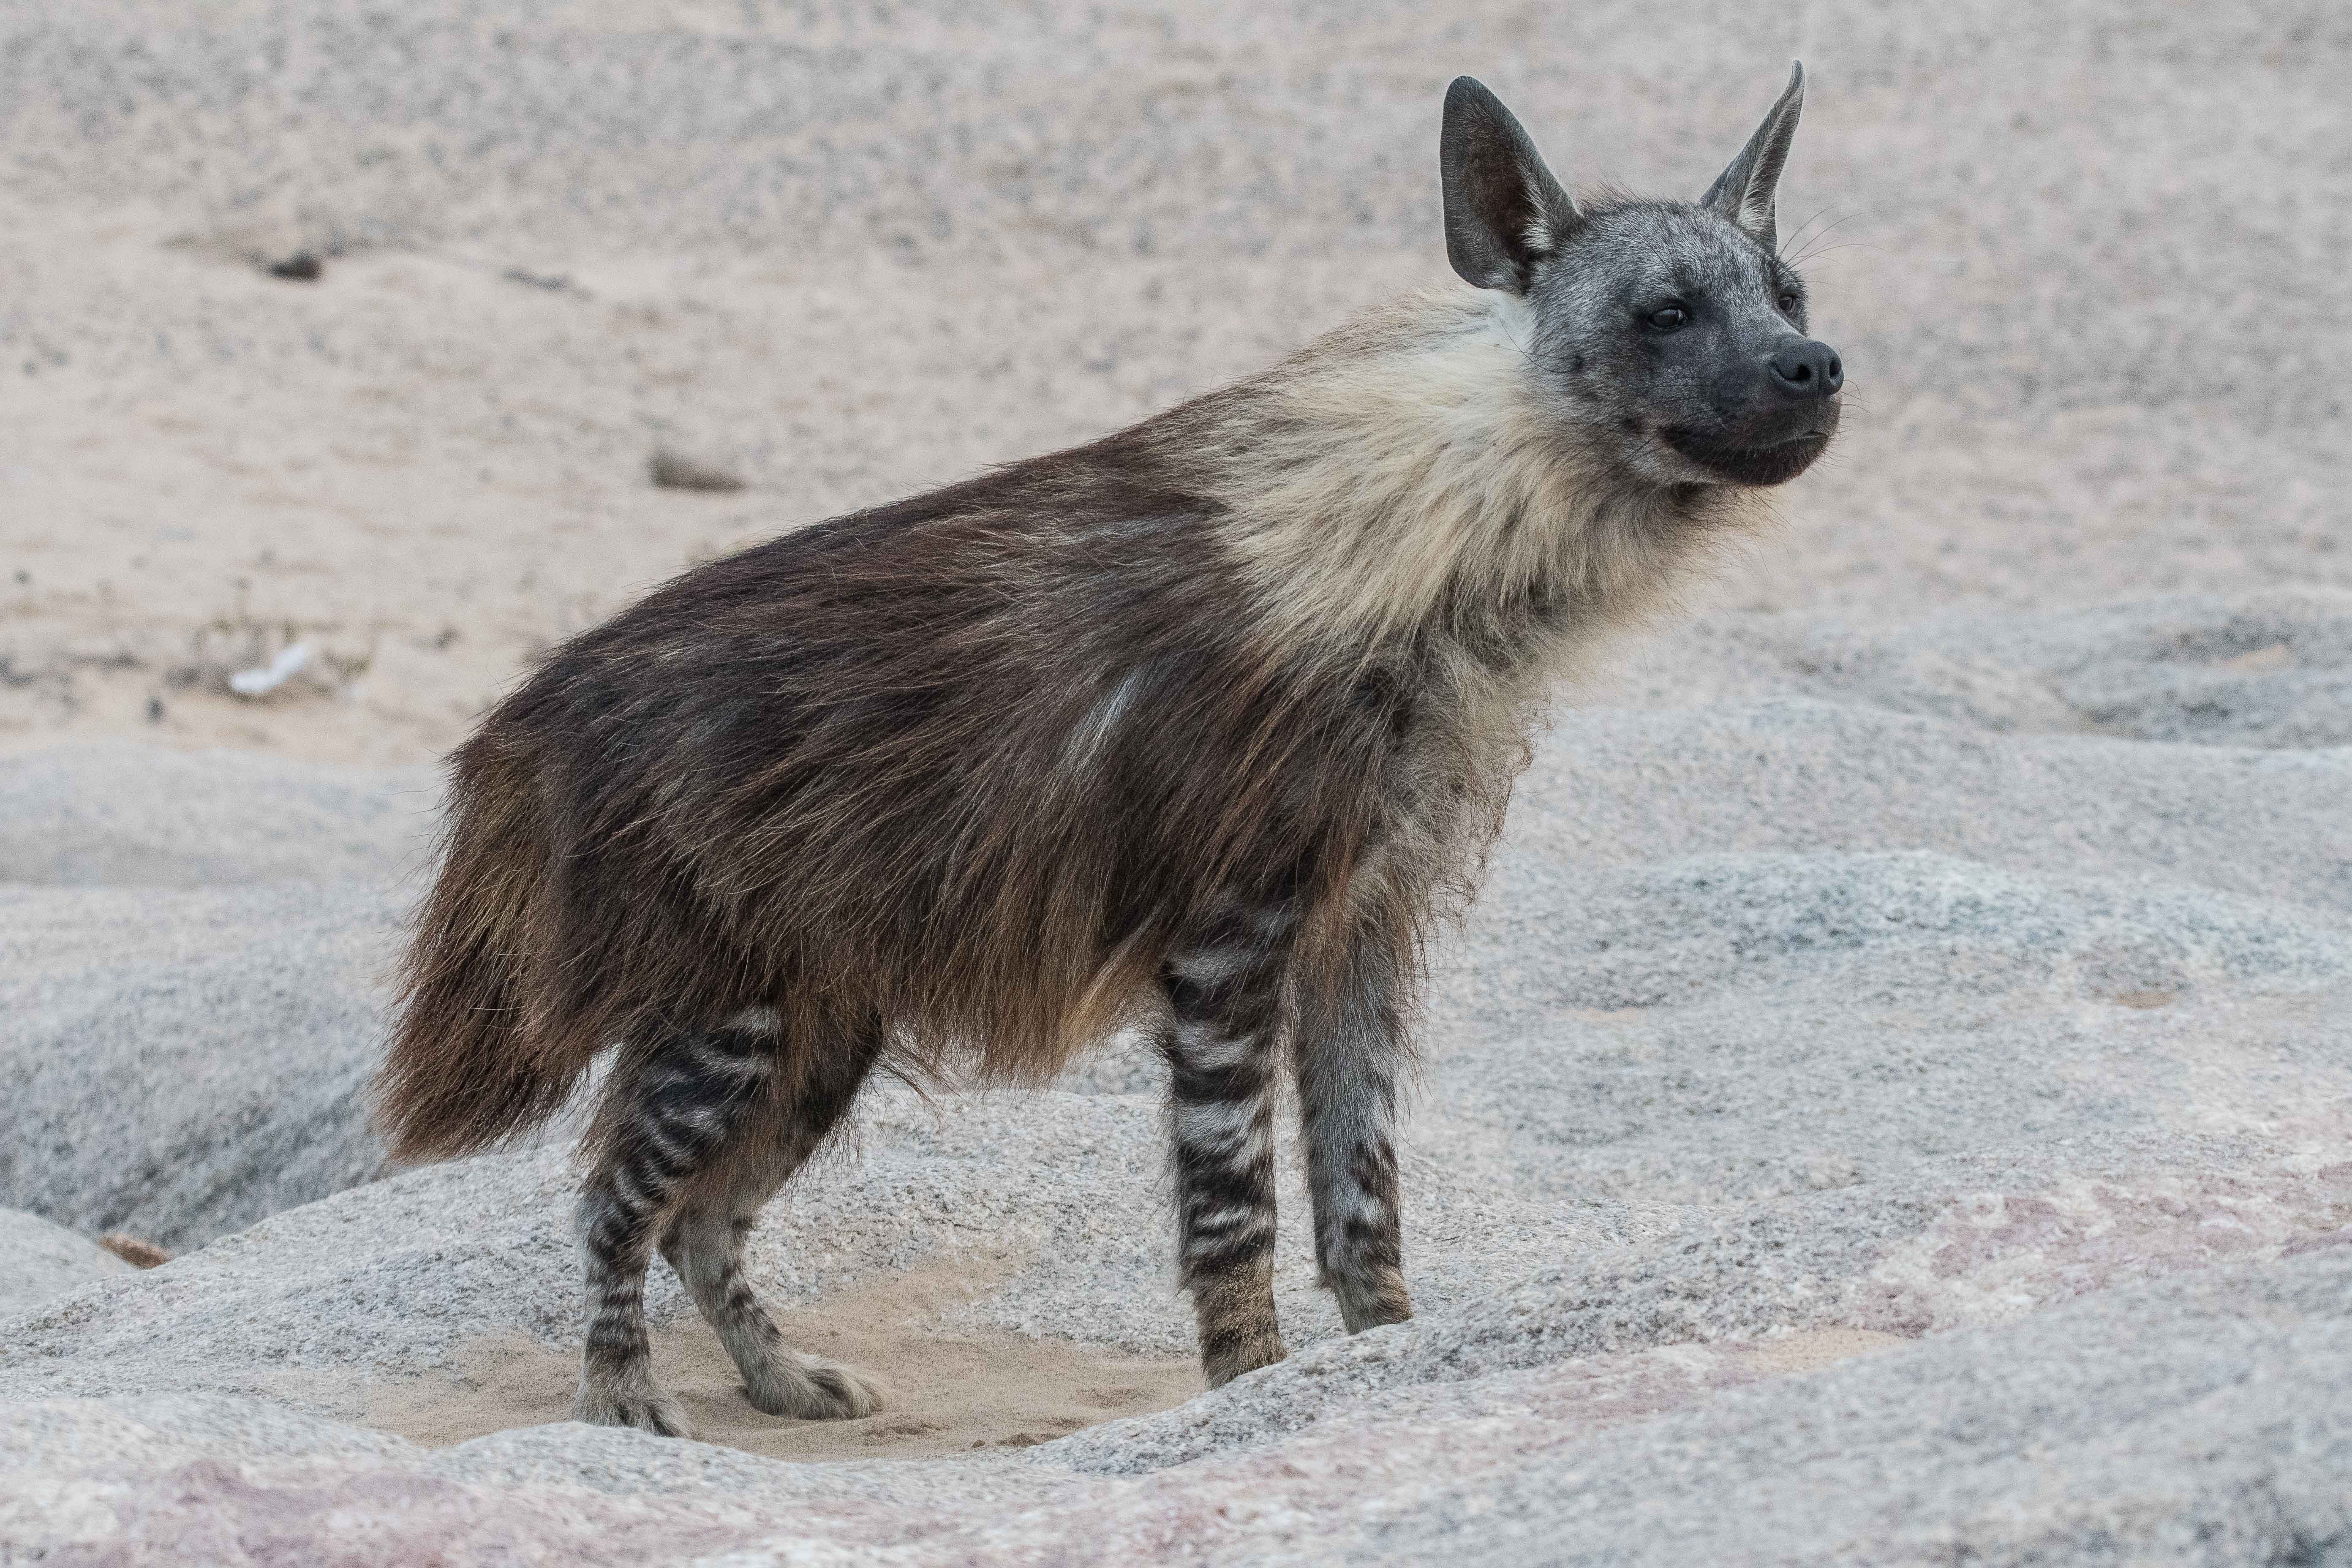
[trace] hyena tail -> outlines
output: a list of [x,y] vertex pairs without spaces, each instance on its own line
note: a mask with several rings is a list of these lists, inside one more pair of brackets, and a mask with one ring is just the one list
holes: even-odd
[[545,819],[526,755],[487,732],[462,748],[455,760],[442,865],[436,883],[417,919],[403,971],[397,1023],[375,1086],[377,1122],[394,1158],[407,1163],[445,1159],[482,1149],[530,1128],[562,1105],[593,1054],[547,1048],[536,1020],[529,967],[544,933],[550,847]]

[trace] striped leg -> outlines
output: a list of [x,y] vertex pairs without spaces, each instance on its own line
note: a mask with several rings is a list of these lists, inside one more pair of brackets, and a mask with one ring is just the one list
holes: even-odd
[[744,1243],[764,1205],[823,1142],[854,1101],[875,1057],[875,1043],[862,1042],[808,1053],[795,1064],[797,1082],[776,1085],[761,1106],[693,1184],[661,1241],[661,1249],[742,1373],[746,1392],[754,1406],[770,1415],[805,1418],[858,1418],[874,1411],[877,1391],[860,1373],[793,1351],[749,1283],[741,1266]]
[[1349,1332],[1409,1319],[1412,1311],[1401,1268],[1399,1187],[1395,1146],[1397,1080],[1406,1050],[1401,983],[1391,948],[1377,942],[1359,942],[1328,994],[1300,998],[1300,1027],[1293,1046],[1321,1284],[1334,1292]]
[[765,1019],[748,1014],[719,1027],[678,1036],[637,1063],[630,1079],[609,1091],[626,1100],[607,1105],[608,1124],[600,1158],[584,1184],[578,1211],[590,1318],[574,1417],[592,1424],[634,1426],[663,1436],[690,1436],[683,1410],[652,1378],[643,1307],[644,1284],[653,1241],[688,1185],[758,1104],[776,1068],[776,1040]]
[[1204,1374],[1212,1388],[1285,1357],[1272,1293],[1276,1206],[1271,1114],[1277,1064],[1279,997],[1295,919],[1286,905],[1269,905],[1247,918],[1222,921],[1168,963],[1161,978],[1171,1011],[1159,1042],[1171,1067],[1170,1096],[1183,1284],[1193,1296]]

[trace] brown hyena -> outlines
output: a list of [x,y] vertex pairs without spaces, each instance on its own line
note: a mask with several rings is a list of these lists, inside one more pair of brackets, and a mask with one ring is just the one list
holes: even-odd
[[1122,1024],[1148,1026],[1169,1063],[1181,1268],[1213,1385],[1283,1357],[1270,1284],[1275,1215],[1272,1107],[1285,1059],[1296,1080],[1320,1269],[1350,1331],[1406,1319],[1393,1125],[1422,939],[1433,910],[1459,905],[1497,826],[1549,682],[1597,637],[1650,607],[1709,542],[1755,519],[1754,493],[1806,469],[1837,426],[1840,361],[1807,334],[1804,288],[1777,251],[1774,191],[1800,111],[1801,72],[1699,203],[1569,196],[1504,105],[1467,78],[1446,95],[1440,160],[1448,258],[1471,286],[1419,295],[1340,329],[1265,373],[1086,446],[800,531],[692,571],[551,655],[456,753],[446,858],[417,929],[380,1104],[393,1149],[411,1161],[480,1149],[545,1117],[607,1046],[616,1051],[588,1138],[581,1223],[590,1305],[580,1417],[680,1434],[686,1422],[649,1375],[642,1281],[658,1247],[728,1347],[757,1406],[782,1416],[859,1416],[875,1404],[860,1375],[791,1351],[743,1277],[742,1243],[763,1205],[838,1125],[875,1067],[1036,1083]]

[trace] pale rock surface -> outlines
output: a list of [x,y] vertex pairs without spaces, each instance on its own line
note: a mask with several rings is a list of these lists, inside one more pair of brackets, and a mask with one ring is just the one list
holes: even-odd
[[6,1017],[0,1052],[0,1198],[91,1233],[120,1228],[177,1251],[380,1173],[382,1148],[365,1124],[361,1090],[381,1036],[382,976],[396,951],[399,898],[383,883],[276,882],[206,889],[0,884],[0,1006]]
[[0,1318],[26,1312],[46,1301],[100,1279],[134,1272],[131,1266],[78,1233],[22,1210],[0,1209]]
[[[1207,1561],[2332,1561],[2344,1518],[2352,1381],[2352,748],[2125,738],[1907,710],[1813,673],[1726,656],[1705,635],[1646,654],[1619,678],[1674,679],[1680,704],[1564,710],[1540,744],[1481,900],[1435,955],[1425,1064],[1407,1150],[1408,1246],[1420,1317],[1355,1340],[1313,1287],[1295,1167],[1287,1173],[1278,1294],[1293,1359],[1170,1412],[1096,1426],[1022,1454],[811,1467],[563,1425],[492,1435],[440,1452],[371,1432],[382,1399],[521,1340],[562,1352],[577,1342],[570,1168],[560,1142],[365,1183],[374,1167],[290,1159],[289,1127],[317,1151],[368,1148],[357,1090],[380,1026],[378,994],[356,986],[336,1029],[281,1009],[294,985],[266,966],[219,970],[202,1006],[156,1016],[204,1020],[218,1082],[270,1086],[279,1119],[226,1135],[198,1164],[220,1215],[267,1215],[158,1271],[74,1291],[16,1317],[0,1355],[0,1399],[20,1427],[14,1512],[25,1542],[226,1541],[265,1524],[289,1542],[331,1505],[404,1546],[488,1555],[530,1539],[552,1559],[825,1562],[887,1548],[898,1561],[1065,1549]],[[927,1100],[896,1087],[866,1101],[855,1140],[778,1202],[752,1240],[752,1272],[789,1310],[946,1268],[967,1282],[937,1331],[1045,1335],[1146,1356],[1181,1354],[1188,1315],[1171,1288],[1154,1068],[1131,1045],[1082,1066],[1059,1090]],[[115,1023],[172,965],[200,969],[182,946],[133,973],[93,966],[126,914],[92,911],[129,889],[14,889],[14,935],[86,1005],[36,1051],[15,1053],[26,1105],[58,1126],[102,1125],[148,1165],[174,1170],[184,1123],[152,1110],[108,1121],[77,1099],[87,1076],[143,1058]],[[2176,602],[2104,612],[2085,634],[1984,639],[2022,685],[2091,663],[2086,643],[2122,685],[2162,687],[2166,669],[2134,673],[2120,650],[2226,646],[2267,604]],[[375,921],[340,940],[387,952],[400,894],[378,882],[258,881],[137,899],[222,900],[250,925],[324,889]],[[2315,678],[2285,710],[2325,727],[2344,617],[2300,609],[2299,657]],[[135,771],[86,817],[94,864],[106,830],[144,816]],[[1917,642],[1843,643],[1853,668],[1899,668]],[[152,942],[203,930],[194,902],[154,906]],[[1777,623],[1734,625],[1727,642],[1814,647]],[[691,1310],[657,1268],[655,1321],[691,1324]],[[121,1156],[78,1169],[98,1199]],[[86,1513],[40,1506],[63,1487]]]
[[[2334,1563],[2351,1547],[2352,1247],[2338,1242],[2292,1258],[2126,1289],[1999,1328],[1963,1331],[1804,1373],[1760,1351],[1602,1357],[1433,1384],[1380,1373],[1379,1335],[1338,1348],[1370,1396],[1297,1431],[1331,1356],[1305,1355],[1163,1417],[1005,1458],[917,1466],[785,1466],[631,1433],[559,1426],[488,1437],[437,1453],[240,1396],[188,1394],[18,1403],[0,1434],[0,1537],[26,1554],[116,1552],[123,1561],[253,1561],[243,1552],[319,1553],[358,1565],[416,1561],[765,1563],[1169,1561],[1234,1563],[1454,1560],[1512,1563]],[[1234,1439],[1222,1456],[1162,1467],[1194,1451],[1181,1439],[1217,1425]],[[1267,1445],[1269,1415],[1289,1432]]]
[[235,750],[184,753],[120,739],[41,755],[0,757],[0,795],[9,808],[0,818],[0,883],[197,889],[281,880],[390,880],[425,863],[439,796],[435,769],[424,765],[376,770],[305,765]]

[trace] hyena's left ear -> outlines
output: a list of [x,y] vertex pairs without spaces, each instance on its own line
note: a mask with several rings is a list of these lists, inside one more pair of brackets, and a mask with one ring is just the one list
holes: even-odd
[[1768,251],[1777,251],[1776,190],[1801,111],[1804,84],[1802,62],[1794,62],[1787,88],[1744,147],[1701,199],[1699,205],[1714,210],[1756,238]]
[[1524,129],[1494,93],[1467,76],[1454,79],[1445,96],[1441,138],[1441,177],[1448,258],[1461,278],[1476,287],[1525,294],[1536,263],[1555,251],[1581,219],[1575,205],[1550,173]]

